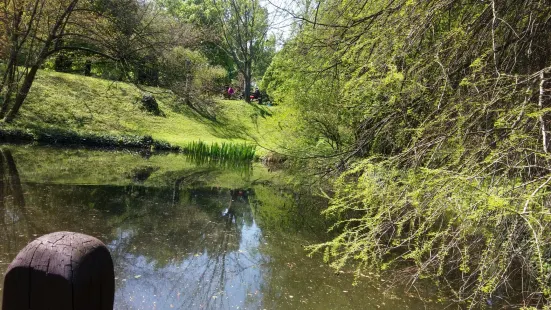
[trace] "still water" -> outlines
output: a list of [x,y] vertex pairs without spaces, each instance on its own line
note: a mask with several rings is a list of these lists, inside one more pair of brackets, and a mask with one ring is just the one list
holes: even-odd
[[335,273],[317,256],[309,258],[302,246],[325,240],[329,224],[318,213],[326,202],[295,186],[288,186],[287,177],[281,172],[270,172],[258,165],[235,168],[192,163],[183,156],[172,154],[154,155],[125,152],[45,148],[25,146],[2,146],[0,151],[0,274],[2,278],[9,263],[26,244],[38,236],[57,231],[75,231],[95,236],[104,242],[110,250],[115,264],[116,284],[115,309],[439,309],[435,305],[416,297],[416,292],[382,289],[384,280],[364,278],[359,285],[353,287],[353,277],[346,273]]

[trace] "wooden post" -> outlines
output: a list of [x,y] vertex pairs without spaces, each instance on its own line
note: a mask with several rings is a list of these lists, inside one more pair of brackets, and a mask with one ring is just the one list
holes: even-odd
[[3,304],[3,310],[44,309],[70,310],[81,309],[86,310],[113,309],[115,284],[113,264],[110,253],[104,244],[96,238],[82,234],[70,232],[56,232],[38,238],[27,245],[17,256],[8,268],[4,281]]

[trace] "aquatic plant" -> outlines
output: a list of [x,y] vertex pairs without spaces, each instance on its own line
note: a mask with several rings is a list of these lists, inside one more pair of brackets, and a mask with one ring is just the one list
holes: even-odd
[[195,141],[187,144],[182,148],[183,152],[190,155],[191,157],[196,158],[204,159],[208,161],[212,160],[217,161],[251,161],[255,158],[256,147],[255,145],[243,143],[238,144],[222,142],[221,144],[217,143],[208,144],[201,141]]

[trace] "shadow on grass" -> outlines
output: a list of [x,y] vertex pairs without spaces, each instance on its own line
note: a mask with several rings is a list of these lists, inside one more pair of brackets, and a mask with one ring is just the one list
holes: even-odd
[[255,113],[264,118],[266,118],[266,116],[272,116],[272,113],[267,107],[253,103],[252,102],[248,104],[253,107],[255,109]]
[[177,99],[169,101],[167,104],[171,111],[175,113],[184,115],[187,117],[203,123],[211,122],[214,123],[218,122],[217,117],[219,109],[215,101],[211,99],[206,99],[199,102],[198,100],[194,100],[194,102],[187,104],[181,99]]
[[[53,84],[59,87],[62,83],[68,88],[75,91],[82,91],[84,89],[97,95],[101,95],[99,91],[105,92],[111,91],[116,95],[128,96],[128,91],[123,87],[118,86],[121,85],[131,85],[123,82],[108,80],[97,77],[86,77],[80,74],[64,73],[57,73],[46,76],[39,76],[43,84]],[[103,84],[98,89],[97,84]],[[92,81],[96,83],[89,83],[88,82]]]
[[230,119],[223,116],[219,116],[218,120],[219,122],[211,124],[210,129],[212,135],[224,139],[246,139],[249,135],[248,136],[249,129],[243,124],[235,123],[231,123]]
[[173,112],[183,115],[190,119],[191,119],[208,127],[211,134],[217,138],[226,139],[245,139],[249,136],[247,126],[241,123],[237,123],[227,116],[220,108],[219,104],[211,99],[205,99],[204,101],[198,102],[188,105],[180,101],[175,101],[169,104],[169,106]]

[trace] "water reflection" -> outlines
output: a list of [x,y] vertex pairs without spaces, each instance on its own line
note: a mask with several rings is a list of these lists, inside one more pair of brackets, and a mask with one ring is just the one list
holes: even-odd
[[[382,295],[374,283],[364,283],[356,287],[351,285],[353,279],[347,275],[337,276],[317,258],[307,258],[301,245],[319,241],[328,224],[319,215],[319,204],[324,202],[309,195],[274,185],[271,181],[251,176],[252,171],[231,174],[213,167],[189,167],[175,171],[167,171],[166,167],[178,166],[178,161],[162,166],[154,156],[146,158],[129,154],[79,152],[77,157],[50,158],[52,150],[2,149],[0,159],[0,268],[2,273],[21,248],[38,235],[64,230],[83,232],[98,237],[108,245],[114,258],[116,277],[116,309],[372,309],[421,309],[430,308],[418,299],[402,296],[398,299],[389,295]],[[105,171],[119,171],[106,167],[109,163],[118,161],[120,156],[126,156],[123,162],[133,161],[133,166],[110,177],[113,181],[109,184],[98,184],[93,180],[74,177],[84,184],[64,183],[45,166],[40,166],[39,161],[72,163],[75,167],[64,167],[57,169],[62,173],[67,170],[90,177],[95,171],[85,171],[86,161],[105,162]]]
[[27,211],[25,207],[25,201],[18,171],[13,158],[11,151],[7,149],[0,149],[0,267],[3,271],[17,252],[26,245],[28,238],[20,238],[28,235],[30,222],[27,219]]
[[155,307],[162,309],[176,308],[181,309],[226,309],[235,306],[245,307],[249,291],[259,291],[262,278],[258,267],[264,258],[257,251],[260,240],[261,233],[253,218],[249,208],[248,197],[251,193],[247,190],[215,189],[192,189],[179,194],[186,197],[174,205],[173,201],[163,204],[162,200],[148,201],[148,196],[133,196],[141,202],[135,203],[126,216],[125,220],[117,225],[117,238],[108,245],[115,254],[115,263],[119,271],[117,298],[120,307],[136,309],[141,307],[149,309]]

